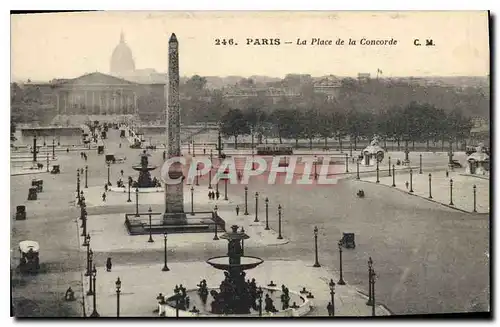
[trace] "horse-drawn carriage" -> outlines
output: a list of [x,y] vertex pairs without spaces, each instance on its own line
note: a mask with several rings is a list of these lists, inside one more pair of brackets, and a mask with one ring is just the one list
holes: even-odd
[[36,273],[40,270],[39,257],[39,252],[40,248],[38,243],[34,241],[26,240],[19,243],[19,249],[21,258],[20,259],[20,264],[19,266],[22,273]]

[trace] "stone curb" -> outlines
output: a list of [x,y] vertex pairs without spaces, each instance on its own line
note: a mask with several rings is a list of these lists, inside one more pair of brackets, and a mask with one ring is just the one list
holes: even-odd
[[489,215],[490,213],[491,212],[484,213],[480,213],[476,212],[476,213],[468,211],[443,203],[437,201],[432,199],[415,194],[410,193],[400,189],[388,185],[377,183],[371,181],[359,180],[359,181],[367,183],[371,183],[371,184],[383,186],[388,188],[393,189],[411,196],[415,196],[433,203],[439,204],[446,207],[472,215]]

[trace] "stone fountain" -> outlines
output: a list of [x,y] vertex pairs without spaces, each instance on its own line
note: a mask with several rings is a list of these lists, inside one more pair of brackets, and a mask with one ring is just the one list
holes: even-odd
[[153,179],[152,181],[150,172],[156,169],[158,167],[149,164],[148,159],[149,155],[146,153],[146,149],[140,154],[141,159],[140,164],[132,167],[134,170],[139,172],[139,176],[137,182],[137,188],[145,188],[158,187],[158,186]]

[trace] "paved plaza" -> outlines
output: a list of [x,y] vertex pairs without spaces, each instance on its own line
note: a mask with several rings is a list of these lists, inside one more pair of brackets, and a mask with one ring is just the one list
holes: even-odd
[[[489,214],[470,214],[473,183],[477,185],[477,209],[479,213],[488,213],[488,180],[463,176],[457,171],[450,174],[457,186],[454,190],[454,205],[465,212],[427,200],[427,173],[433,173],[433,200],[446,202],[445,173],[448,158],[445,153],[423,153],[424,175],[414,174],[414,196],[408,195],[401,174],[407,174],[408,167],[397,167],[398,189],[391,188],[387,171],[381,174],[380,185],[375,184],[374,167],[361,167],[361,181],[356,181],[356,164],[349,163],[349,174],[339,174],[339,181],[333,185],[268,184],[264,179],[252,178],[248,186],[248,216],[244,215],[244,185],[228,184],[228,201],[223,200],[225,186],[218,184],[222,197],[217,201],[208,199],[208,179],[201,177],[199,186],[194,186],[194,211],[211,211],[217,203],[219,215],[229,224],[243,226],[251,238],[245,242],[246,254],[261,257],[265,263],[249,273],[262,285],[273,279],[278,285],[285,284],[292,290],[305,286],[313,291],[315,308],[309,315],[326,315],[326,304],[329,298],[328,280],[338,281],[339,257],[337,243],[343,232],[355,232],[356,248],[343,251],[343,271],[347,286],[337,288],[336,311],[339,315],[370,315],[370,308],[364,304],[368,290],[367,258],[372,257],[378,277],[376,285],[377,314],[384,314],[383,305],[395,314],[405,314],[480,311],[489,309]],[[81,246],[79,208],[75,205],[76,169],[88,166],[88,189],[82,185],[88,207],[88,225],[98,273],[98,312],[112,317],[116,312],[114,282],[119,275],[122,281],[121,316],[154,316],[157,292],[170,293],[176,284],[194,287],[204,275],[210,285],[217,286],[224,276],[204,262],[212,256],[224,255],[227,251],[226,240],[213,241],[210,233],[168,235],[168,262],[171,272],[162,273],[163,244],[161,235],[153,235],[155,243],[147,243],[148,235],[128,236],[124,224],[125,213],[135,213],[135,193],[130,194],[132,202],[126,203],[128,193],[107,192],[106,203],[101,200],[107,178],[107,168],[103,158],[94,149],[87,151],[88,161],[81,159],[78,151],[59,155],[60,175],[45,174],[11,176],[11,214],[21,204],[27,205],[27,221],[11,221],[11,268],[13,276],[13,299],[16,306],[35,316],[83,316],[82,293],[87,286],[87,279],[82,279],[85,263],[85,248]],[[126,163],[110,165],[110,179],[114,185],[120,177],[125,181],[128,176],[138,178],[131,166],[138,163],[140,150],[128,149],[115,131],[111,131],[105,145],[108,151],[127,157]],[[40,242],[41,273],[36,276],[22,276],[15,270],[19,261],[17,242],[27,239]],[[160,193],[139,194],[139,212],[144,213],[151,207],[154,212],[164,212],[164,195]],[[26,201],[32,178],[44,179],[44,190],[35,201]],[[318,245],[320,268],[311,268],[314,258],[314,225],[319,228]],[[64,292],[70,286],[76,291],[77,302],[63,302]],[[190,184],[184,188],[184,207],[187,214],[191,211]],[[162,151],[152,151],[150,163],[160,166],[162,162]],[[269,200],[269,231],[265,230],[265,208],[263,200],[267,196]],[[278,240],[278,205],[282,206],[282,240]],[[416,172],[419,164],[419,153],[410,153],[411,165]],[[255,192],[259,193],[258,218],[260,222],[255,223]],[[105,261],[110,256],[113,262],[112,272],[105,272]],[[85,311],[88,316],[92,298],[85,297]],[[367,196],[360,200],[355,193],[362,187]],[[405,157],[403,153],[389,153],[392,160]],[[151,174],[159,178],[159,168]],[[240,208],[239,216],[234,212],[237,204]],[[380,170],[386,170],[385,158]]]

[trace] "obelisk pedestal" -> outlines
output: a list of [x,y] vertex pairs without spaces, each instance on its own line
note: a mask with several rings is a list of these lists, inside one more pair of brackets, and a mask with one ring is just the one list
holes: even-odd
[[[179,85],[179,44],[174,32],[169,39],[168,70],[167,107],[166,117],[167,151],[166,155],[168,159],[181,157],[180,135],[180,108]],[[184,210],[183,191],[183,182],[176,184],[165,184],[165,205],[164,224],[168,225],[187,224],[185,211]],[[170,166],[168,173],[171,179],[175,179],[182,178],[183,174],[182,164],[179,162]]]

